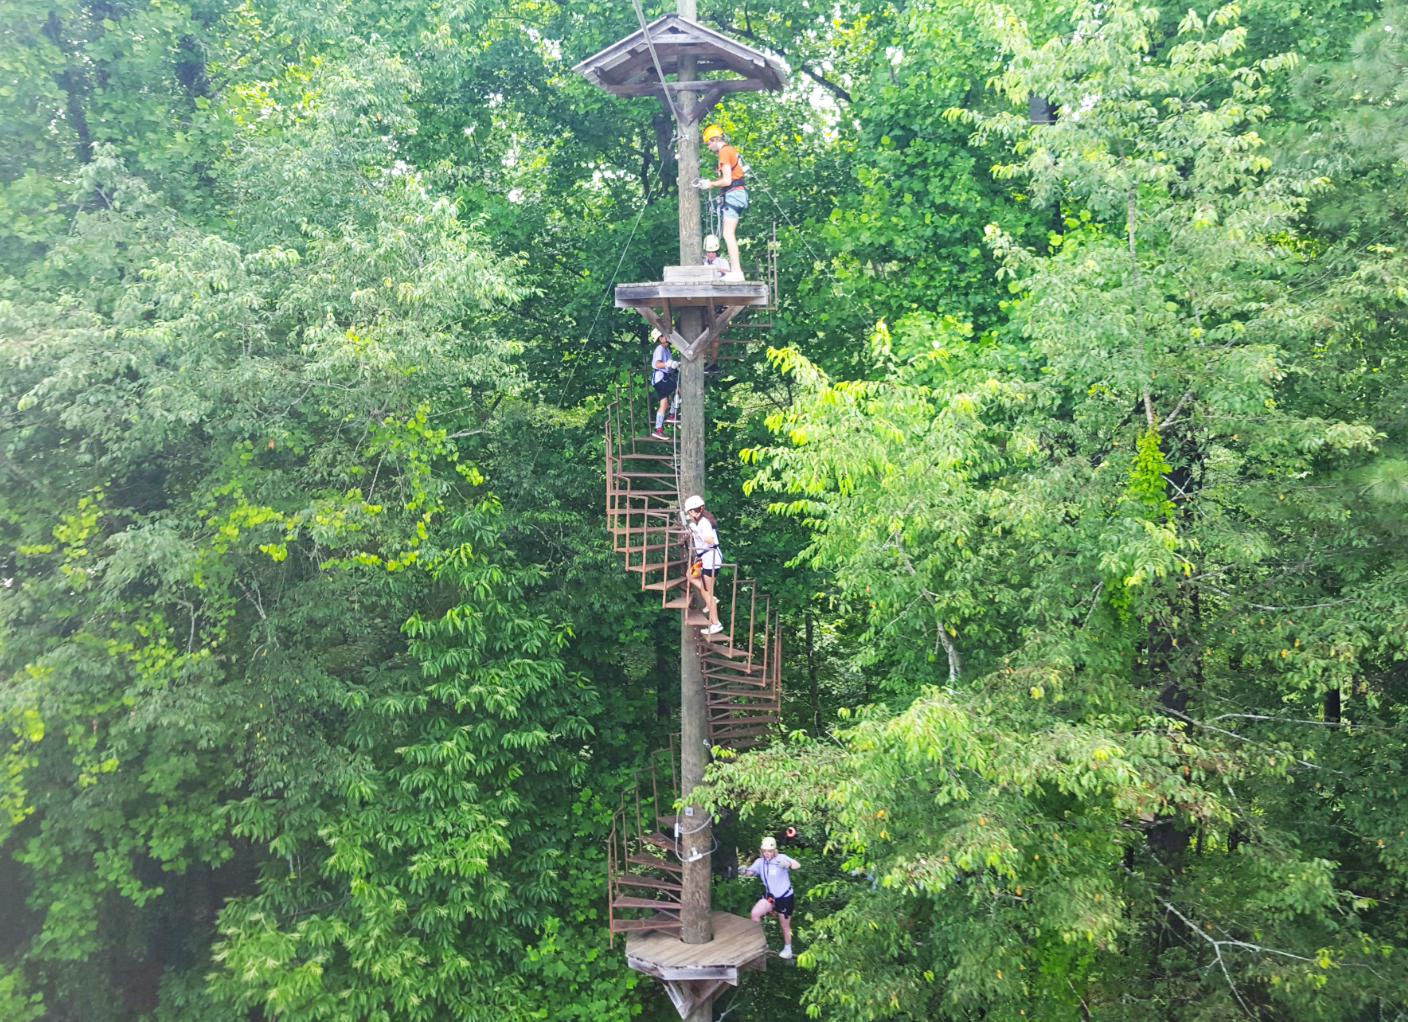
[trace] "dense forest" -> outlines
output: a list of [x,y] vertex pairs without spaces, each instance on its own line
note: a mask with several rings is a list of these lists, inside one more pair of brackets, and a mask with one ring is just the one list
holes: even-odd
[[[757,6],[700,0],[699,21],[789,62],[786,92],[730,95],[711,114],[747,158],[753,202],[738,231],[750,263],[778,236],[781,301],[764,340],[708,383],[709,498],[730,557],[750,566],[782,606],[786,733],[711,770],[708,792],[737,848],[796,829],[798,960],[753,973],[714,1010],[733,1021],[917,1019],[1005,1021],[1408,1020],[1408,108],[1408,9],[1373,0],[1256,0],[1207,9],[1091,0],[781,0]],[[679,728],[678,619],[622,571],[603,524],[604,404],[651,350],[644,320],[611,304],[613,282],[653,280],[677,258],[674,129],[660,103],[595,91],[570,68],[639,25],[627,0],[343,3],[335,0],[5,0],[0,25],[0,1018],[7,1022],[605,1022],[677,1018],[660,988],[607,946],[603,842],[623,784]],[[720,881],[715,904],[745,910],[757,881]]]

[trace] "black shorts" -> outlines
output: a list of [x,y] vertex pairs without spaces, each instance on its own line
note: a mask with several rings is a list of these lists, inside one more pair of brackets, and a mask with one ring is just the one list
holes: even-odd
[[675,391],[677,386],[676,381],[672,376],[667,376],[652,385],[657,398],[665,399],[671,396]]
[[773,910],[778,916],[790,918],[793,913],[795,898],[794,892],[780,897],[768,897]]
[[716,576],[718,569],[713,569],[701,568],[700,572],[703,576],[710,577]]

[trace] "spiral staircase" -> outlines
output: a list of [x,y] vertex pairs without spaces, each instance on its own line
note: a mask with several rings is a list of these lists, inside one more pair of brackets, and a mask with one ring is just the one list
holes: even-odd
[[[644,424],[650,420],[652,400],[643,378],[633,375],[617,389],[607,409],[605,436],[607,519],[615,550],[622,556],[626,570],[639,576],[642,590],[659,593],[662,606],[683,612],[704,669],[709,741],[716,749],[735,752],[765,743],[781,722],[781,635],[776,610],[754,580],[742,577],[736,564],[725,562],[716,577],[715,590],[722,633],[705,634],[709,620],[701,598],[688,584],[692,539],[682,519],[677,440],[652,438]],[[678,822],[672,810],[678,791],[674,749],[657,752],[621,795],[608,842],[611,933],[653,931],[679,934],[682,867],[678,855]]]

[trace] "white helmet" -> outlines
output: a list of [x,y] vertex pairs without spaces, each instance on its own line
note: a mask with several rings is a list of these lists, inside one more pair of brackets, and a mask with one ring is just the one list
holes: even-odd
[[777,851],[777,844],[775,838],[769,836],[763,838],[760,845],[760,850],[765,852],[768,851]]
[[684,508],[686,512],[704,507],[705,502],[702,496],[695,495],[685,499]]
[[718,252],[720,245],[720,240],[715,234],[709,234],[704,238],[703,245],[704,250],[708,252]]

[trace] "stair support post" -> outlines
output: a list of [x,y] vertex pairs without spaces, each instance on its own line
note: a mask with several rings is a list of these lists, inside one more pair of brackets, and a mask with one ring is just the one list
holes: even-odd
[[[688,797],[693,788],[701,783],[708,760],[708,718],[702,662],[696,647],[695,630],[681,614],[681,794],[684,805],[680,818],[682,862],[682,940],[689,944],[703,944],[713,939],[711,905],[711,822],[702,807],[690,803]],[[679,377],[680,398],[679,453],[681,501],[691,495],[705,493],[704,420],[704,352],[682,360]],[[692,182],[699,177],[699,129],[696,121],[677,125],[679,137],[677,145],[680,266],[702,264],[700,201]],[[679,332],[689,339],[700,335],[704,328],[702,308],[688,306],[680,310]],[[712,996],[706,996],[689,1013],[685,1022],[706,1021],[711,1017]],[[695,0],[678,0],[677,11],[684,18],[695,19]],[[677,109],[690,110],[698,97],[683,91],[677,95]],[[694,80],[693,60],[684,59],[678,77],[686,81]]]

